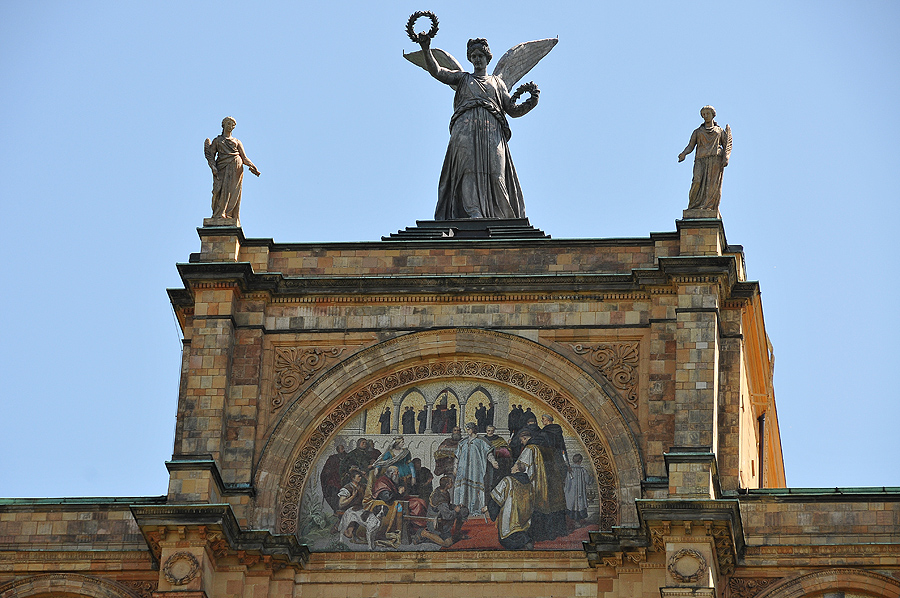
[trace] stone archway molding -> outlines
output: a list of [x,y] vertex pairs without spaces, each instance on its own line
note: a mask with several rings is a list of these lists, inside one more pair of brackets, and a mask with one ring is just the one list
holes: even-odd
[[836,568],[814,572],[791,579],[767,589],[755,597],[758,598],[799,598],[832,590],[854,591],[882,598],[900,598],[900,581],[880,574],[863,570],[848,568]]
[[136,594],[111,581],[99,578],[72,573],[54,573],[33,576],[14,581],[0,587],[0,598],[21,598],[46,595],[51,596],[62,594],[68,594],[93,598],[140,598]]
[[535,342],[511,334],[477,329],[448,329],[414,333],[394,338],[359,352],[333,367],[287,406],[264,447],[255,472],[256,496],[253,525],[257,529],[274,528],[276,533],[294,533],[301,495],[310,470],[331,436],[352,416],[367,405],[405,386],[428,380],[457,377],[488,380],[530,394],[552,408],[576,430],[589,452],[601,485],[610,489],[605,497],[601,493],[606,525],[638,525],[634,499],[639,498],[643,467],[636,441],[613,401],[592,377],[561,355]]

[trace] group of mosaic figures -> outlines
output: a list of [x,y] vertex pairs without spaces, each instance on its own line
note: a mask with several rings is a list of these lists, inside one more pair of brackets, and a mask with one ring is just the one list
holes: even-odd
[[[445,402],[435,406],[431,413],[431,426],[428,425],[428,405],[423,406],[417,413],[413,406],[405,406],[400,416],[400,432],[405,435],[425,434],[428,429],[433,433],[438,434],[447,433],[457,426],[458,412],[456,405],[452,404],[448,407]],[[486,406],[481,401],[474,413],[478,433],[485,433],[488,426],[494,424],[494,406],[492,402]],[[390,434],[392,421],[390,407],[385,407],[378,419],[381,434]]]
[[[454,89],[454,112],[450,120],[450,138],[439,181],[435,220],[479,218],[525,218],[523,195],[508,146],[512,134],[506,117],[522,117],[538,105],[540,91],[533,82],[522,85],[511,95],[509,89],[534,67],[557,43],[558,39],[542,39],[518,44],[505,53],[489,76],[486,69],[492,58],[487,39],[468,39],[466,55],[473,68],[473,73],[465,72],[459,62],[449,53],[430,46],[438,28],[437,18],[431,11],[413,13],[407,25],[407,32],[411,40],[420,45],[421,50],[403,56],[428,71],[431,76]],[[700,109],[704,123],[693,132],[689,144],[679,156],[679,163],[696,147],[695,160],[688,209],[717,211],[721,196],[722,172],[729,161],[732,143],[730,126],[722,130],[714,120],[715,111],[710,105]],[[240,141],[231,136],[236,123],[232,116],[222,120],[223,134],[205,142],[204,152],[213,174],[212,217],[216,219],[233,218],[238,222],[244,164],[258,177],[261,173],[247,157]],[[429,32],[415,33],[412,27],[420,17],[430,18],[433,26]],[[518,97],[527,92],[530,96],[518,104]]]
[[324,499],[339,520],[333,530],[349,543],[366,544],[370,550],[380,547],[399,548],[401,544],[432,543],[445,548],[468,537],[464,528],[470,517],[487,517],[496,522],[500,546],[507,549],[532,549],[535,542],[551,540],[568,535],[588,520],[588,498],[592,488],[591,477],[580,454],[568,457],[561,426],[553,422],[553,416],[545,413],[540,427],[533,415],[506,441],[491,424],[480,437],[477,423],[465,424],[465,434],[456,426],[434,453],[435,466],[433,472],[412,456],[402,436],[395,437],[383,453],[376,450],[372,441],[360,437],[355,448],[348,452],[340,442],[324,464],[320,478]]

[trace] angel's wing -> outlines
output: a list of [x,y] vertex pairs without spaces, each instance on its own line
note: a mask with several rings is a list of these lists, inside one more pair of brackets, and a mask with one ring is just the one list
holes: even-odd
[[[462,71],[463,69],[460,63],[449,53],[437,48],[432,48],[431,50],[436,62],[442,67],[452,71]],[[419,50],[408,54],[403,51],[403,56],[412,63],[426,70],[427,70],[423,51]],[[455,91],[456,85],[450,85]]]
[[211,164],[215,162],[215,152],[213,151],[211,139],[207,138],[204,143],[204,154],[207,160]]
[[[461,64],[450,54],[438,48],[432,48],[432,53],[436,61],[440,66],[453,71],[459,71],[463,70]],[[420,50],[408,54],[404,52],[403,55],[407,60],[420,67],[427,70],[423,52]]]
[[512,90],[516,83],[524,77],[543,57],[547,55],[558,42],[558,37],[521,43],[508,50],[498,61],[492,75],[498,76],[503,80],[508,89]]
[[725,141],[725,156],[726,160],[730,159],[730,155],[732,150],[732,132],[730,126],[726,124],[725,133],[726,140]]

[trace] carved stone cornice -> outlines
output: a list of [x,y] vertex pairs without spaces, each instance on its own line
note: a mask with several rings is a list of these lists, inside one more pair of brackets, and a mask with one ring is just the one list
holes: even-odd
[[296,527],[302,490],[320,451],[347,420],[364,408],[382,397],[407,385],[444,378],[459,378],[482,379],[500,383],[525,392],[553,408],[575,431],[584,445],[597,473],[601,505],[600,529],[611,529],[618,521],[618,480],[609,451],[600,437],[576,403],[554,386],[517,368],[480,359],[448,359],[403,368],[374,379],[336,405],[305,439],[292,465],[290,475],[280,497],[280,523],[278,529],[281,534],[294,534]]
[[275,362],[274,367],[275,373],[273,383],[272,412],[278,410],[286,401],[299,392],[316,373],[324,369],[329,360],[335,360],[339,358],[346,348],[336,346],[331,348],[309,347],[275,347],[274,356]]
[[638,405],[638,387],[640,358],[639,354],[640,342],[635,342],[620,343],[570,344],[571,348],[576,354],[586,356],[587,360],[599,370],[600,374],[618,390],[622,392],[625,399],[635,410]]
[[636,504],[641,518],[648,531],[654,550],[665,551],[665,538],[674,535],[676,525],[681,527],[684,537],[694,539],[705,538],[713,544],[716,561],[719,573],[726,576],[734,572],[738,556],[744,548],[744,541],[738,501],[734,500],[680,500],[658,499],[637,499]]
[[583,544],[589,565],[593,567],[619,567],[623,565],[627,554],[639,554],[646,562],[646,550],[649,546],[646,530],[641,528],[616,527],[611,530],[593,532],[589,532],[589,541]]
[[158,564],[164,544],[183,546],[185,542],[206,546],[211,554],[217,559],[234,557],[236,561],[247,566],[260,565],[275,572],[288,566],[300,570],[309,558],[309,550],[305,545],[301,545],[293,535],[274,535],[267,531],[245,530],[241,529],[228,503],[132,507],[132,513]]

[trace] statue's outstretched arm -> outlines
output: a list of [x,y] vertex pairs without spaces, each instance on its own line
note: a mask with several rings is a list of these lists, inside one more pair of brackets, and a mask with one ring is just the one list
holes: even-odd
[[250,160],[246,155],[242,143],[238,141],[237,145],[240,156],[243,162],[254,175],[260,176],[260,172],[257,168]]
[[698,143],[696,138],[697,134],[696,129],[692,134],[689,142],[685,149],[679,154],[678,158],[678,162],[683,161],[687,155],[691,153]]

